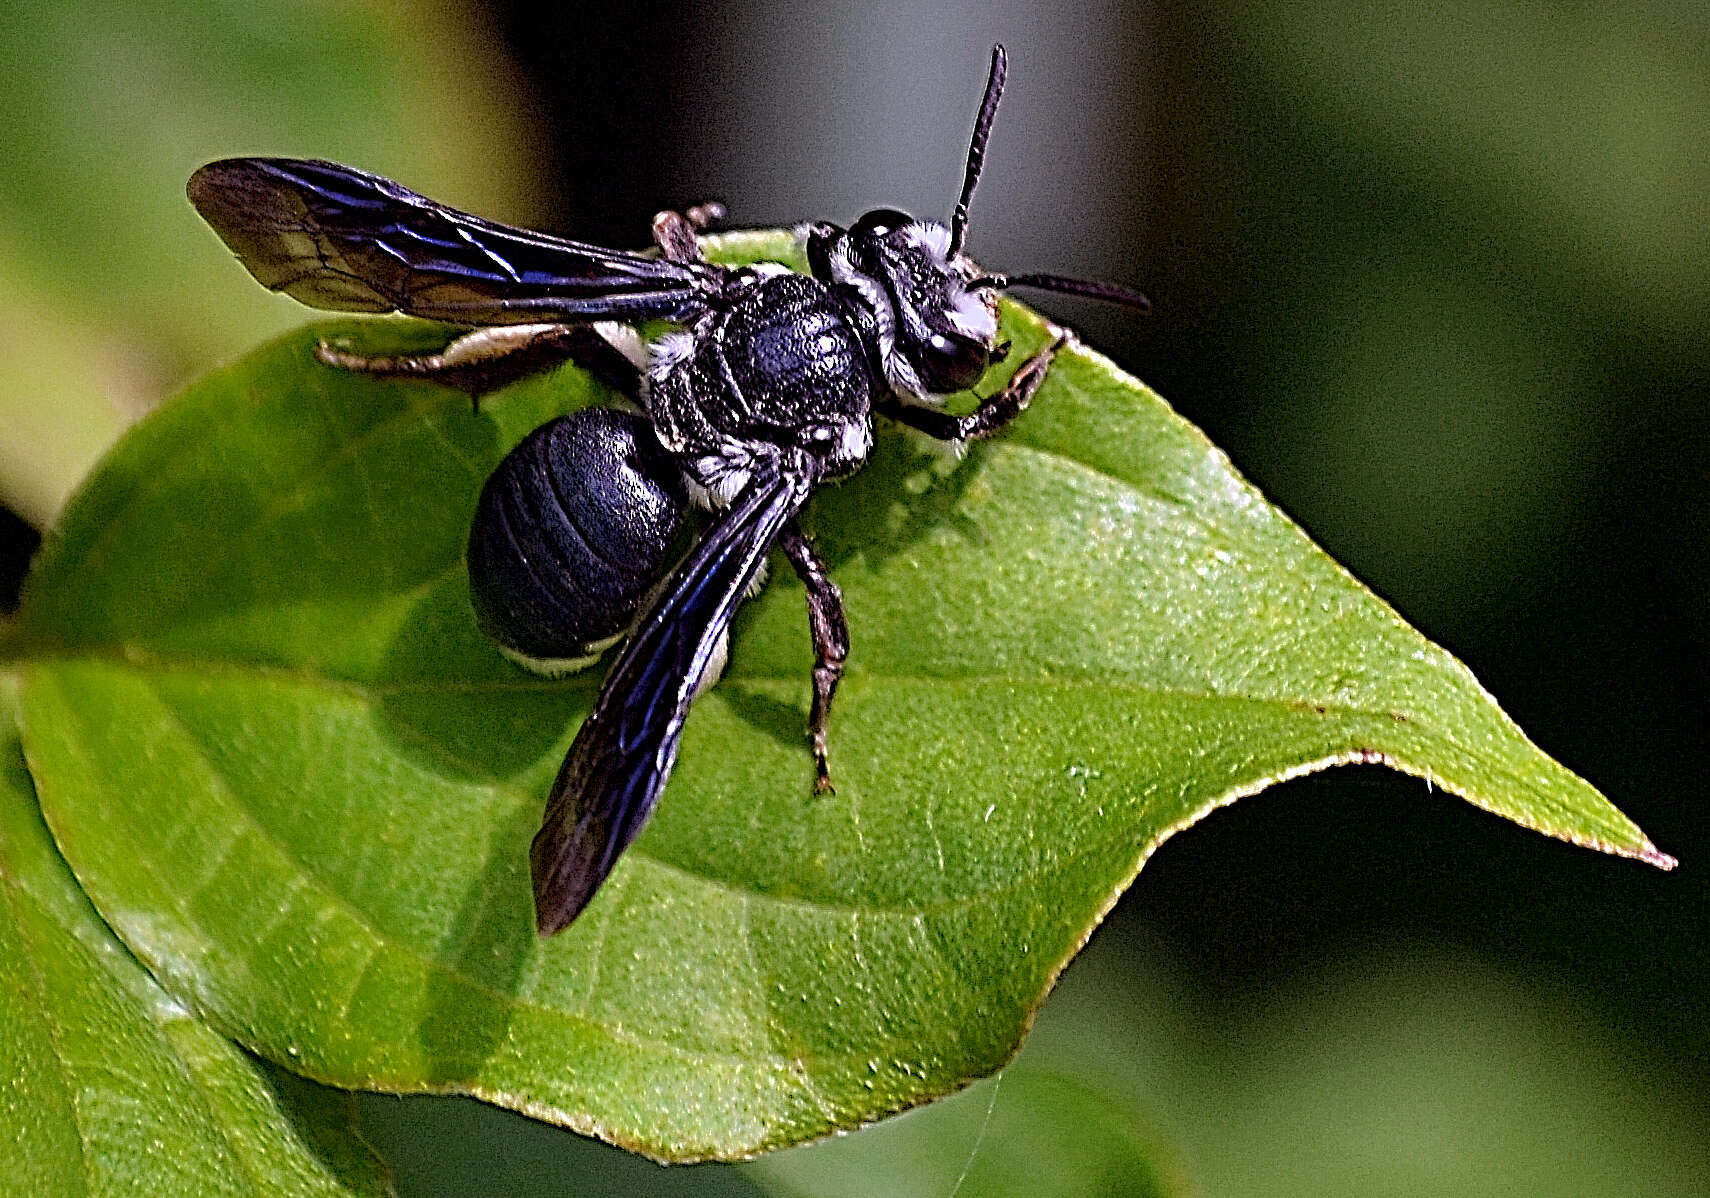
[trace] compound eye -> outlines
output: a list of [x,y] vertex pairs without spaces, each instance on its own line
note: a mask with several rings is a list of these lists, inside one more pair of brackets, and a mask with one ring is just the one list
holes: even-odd
[[989,355],[985,347],[975,341],[953,334],[947,334],[933,331],[923,347],[920,364],[923,382],[934,394],[945,394],[966,389],[978,381],[988,365]]
[[907,214],[893,209],[875,209],[863,214],[850,231],[858,236],[881,237],[896,229],[913,223],[913,218]]

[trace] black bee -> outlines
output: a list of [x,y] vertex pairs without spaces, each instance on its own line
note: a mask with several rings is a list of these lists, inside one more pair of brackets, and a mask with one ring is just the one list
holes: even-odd
[[[695,232],[723,214],[716,204],[654,218],[655,252],[627,253],[489,222],[436,203],[374,174],[323,161],[241,157],[207,164],[188,181],[191,202],[259,282],[317,308],[408,314],[476,328],[433,355],[364,359],[322,344],[319,356],[332,365],[385,376],[421,376],[478,393],[572,357],[632,398],[636,410],[590,409],[552,421],[521,442],[485,484],[467,548],[473,603],[481,628],[523,664],[556,672],[586,664],[608,644],[629,634],[553,785],[531,855],[538,927],[543,936],[565,928],[583,909],[653,811],[672,768],[690,703],[722,670],[732,616],[778,544],[805,585],[815,658],[810,728],[818,791],[831,790],[825,727],[850,643],[839,592],[796,519],[816,487],[860,469],[873,447],[875,413],[952,443],[992,435],[1026,407],[1067,334],[1021,365],[1007,385],[964,417],[942,411],[945,397],[971,387],[1009,348],[997,343],[997,293],[1019,285],[1147,307],[1146,297],[1126,288],[1041,274],[1007,276],[983,272],[962,253],[968,214],[1006,74],[1006,52],[997,46],[970,145],[962,191],[948,226],[879,208],[846,229],[821,221],[803,229],[809,276],[772,264],[727,269],[703,258]],[[681,561],[671,562],[691,505],[713,513]],[[630,325],[657,319],[681,327],[646,345]]]

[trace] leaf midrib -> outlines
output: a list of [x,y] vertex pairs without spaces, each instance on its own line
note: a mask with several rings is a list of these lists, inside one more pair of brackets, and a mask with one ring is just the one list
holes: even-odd
[[[1042,877],[1079,858],[1081,851],[1056,859],[1036,870],[1021,873],[999,886],[922,904],[894,906],[857,906],[837,901],[769,894],[702,873],[647,853],[639,846],[631,852],[659,867],[729,893],[750,895],[769,904],[838,914],[914,918],[956,911],[1005,894],[1027,880]],[[166,671],[194,676],[251,677],[321,689],[371,708],[389,692],[359,682],[287,669],[241,665],[227,661],[199,662],[194,659],[157,659],[149,663],[128,657],[65,658],[136,671],[151,688],[156,673]],[[885,676],[880,685],[896,683],[936,689],[948,683],[1036,689],[1074,687],[1197,701],[1252,703],[1278,706],[1300,715],[1298,704],[1292,701],[1241,695],[1199,692],[1046,677],[988,677],[946,680],[930,677],[910,678]],[[521,807],[539,803],[541,797],[530,789],[447,753],[439,742],[402,728],[427,748],[480,779],[470,783],[506,797]],[[1374,751],[1359,745],[1324,754],[1301,767],[1308,772],[1360,759]],[[1526,780],[1502,763],[1463,744],[1458,746],[1492,772],[1508,778],[1518,787],[1530,788]],[[1343,707],[1338,715],[1394,721],[1392,712]],[[1128,837],[1118,834],[1090,845],[1086,852],[1103,852]],[[752,680],[795,687],[799,678],[757,678]],[[234,805],[252,819],[247,807],[228,786]],[[287,852],[307,878],[316,876]],[[170,703],[155,691],[163,706],[176,714]],[[1414,721],[1413,727],[1428,735],[1429,728]],[[214,762],[201,753],[211,770],[219,772]],[[1216,796],[1207,801],[1213,807],[1222,800]],[[1449,790],[1449,782],[1437,780]]]
[[[144,646],[69,645],[26,652],[15,660],[19,667],[67,662],[118,666],[146,674],[151,671],[219,677],[251,677],[263,682],[288,682],[353,696],[374,704],[399,695],[571,694],[596,692],[602,680],[594,670],[571,679],[524,677],[513,680],[426,679],[374,682],[318,671],[314,667],[163,652]],[[1217,690],[1156,684],[1129,676],[1041,672],[1034,674],[991,672],[950,675],[873,670],[854,663],[841,685],[849,690],[876,685],[914,686],[922,689],[994,687],[1075,689],[1188,700],[1253,703],[1321,716],[1404,718],[1416,728],[1427,728],[1413,712],[1400,712],[1385,706],[1369,708],[1325,698],[1276,696],[1233,689]],[[726,671],[711,693],[727,685],[789,688],[806,686],[807,671],[784,674]]]
[[[367,912],[321,880],[278,837],[259,822],[211,759],[202,757],[220,783],[230,808],[240,814],[254,835],[271,845],[305,881],[371,936],[373,942],[416,962],[421,970],[447,977],[502,1004],[533,1012],[547,1020],[580,1024],[617,1043],[687,1061],[723,1064],[746,1068],[802,1063],[841,1063],[870,1059],[872,1048],[845,1053],[796,1051],[772,1054],[687,1048],[669,1041],[644,1037],[581,1012],[551,1006],[533,997],[502,991],[420,951],[376,926]],[[851,919],[904,919],[919,925],[929,917],[987,903],[1076,866],[1083,858],[1100,854],[1133,837],[1126,833],[1080,844],[1075,850],[1039,869],[1023,872],[999,886],[915,908],[866,908],[797,897],[770,895],[691,871],[674,863],[632,850],[655,867],[689,878],[695,884],[726,893],[745,904],[756,902],[846,916]],[[1215,809],[1263,785],[1257,782],[1205,800],[1196,810],[1162,828],[1136,845],[1132,875],[1168,837]],[[190,911],[187,898],[165,885],[151,863],[144,864],[180,916],[191,926],[200,926]],[[1350,761],[1349,754],[1333,754],[1289,769],[1291,778]],[[500,781],[495,787],[521,795],[521,788]],[[914,1042],[893,1037],[882,1042],[887,1047]],[[373,964],[372,953],[362,967],[364,974]],[[208,1017],[220,1021],[216,1012],[204,1012]]]

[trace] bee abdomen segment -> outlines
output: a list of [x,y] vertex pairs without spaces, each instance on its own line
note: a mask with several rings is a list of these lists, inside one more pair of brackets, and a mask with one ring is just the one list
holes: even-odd
[[638,610],[672,562],[688,502],[678,468],[661,448],[643,416],[613,409],[591,408],[555,420],[534,431],[506,456],[482,490],[471,529],[467,554],[472,603],[480,629],[519,661],[551,663],[559,673],[575,659],[590,658],[630,627]]

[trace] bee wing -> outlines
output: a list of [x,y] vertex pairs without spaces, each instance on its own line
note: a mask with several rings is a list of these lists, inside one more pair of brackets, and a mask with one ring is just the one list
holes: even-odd
[[650,816],[672,769],[689,705],[712,671],[717,644],[785,523],[805,502],[811,486],[804,478],[775,473],[756,477],[734,503],[713,522],[673,573],[607,675],[593,710],[580,729],[557,776],[531,854],[538,928],[543,936],[562,930],[580,913]]
[[467,325],[650,319],[689,320],[701,311],[729,274],[724,268],[608,249],[495,223],[439,204],[379,175],[325,161],[269,158],[237,158],[215,161],[194,172],[187,186],[190,201],[260,283],[314,307],[346,311],[402,313]]

